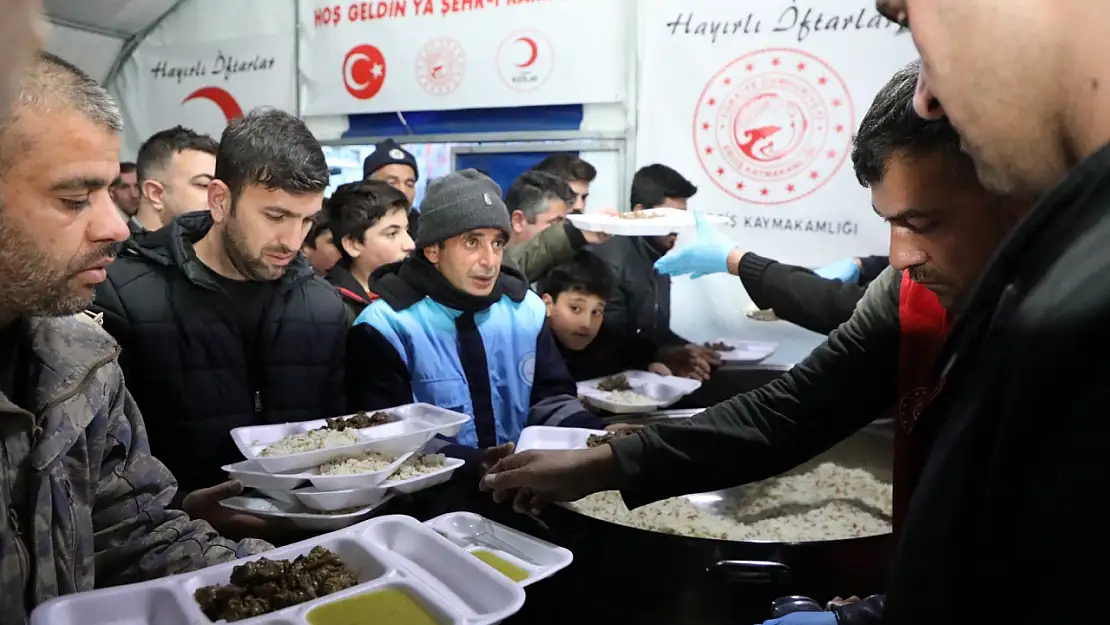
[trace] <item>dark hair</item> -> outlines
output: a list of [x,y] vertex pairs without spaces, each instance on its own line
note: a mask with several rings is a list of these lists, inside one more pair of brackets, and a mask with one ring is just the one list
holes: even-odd
[[899,154],[914,155],[942,153],[953,158],[959,168],[966,167],[968,172],[974,172],[974,164],[960,149],[960,137],[947,119],[925,120],[915,113],[913,102],[921,61],[914,61],[899,71],[880,89],[862,120],[854,140],[851,158],[857,179],[865,188],[880,182],[891,158]]
[[153,178],[167,167],[175,155],[190,150],[217,155],[219,144],[210,136],[198,133],[180,125],[158,132],[150,136],[139,149],[136,168],[138,181],[140,185],[145,181]]
[[311,249],[316,249],[317,245],[317,239],[321,236],[331,231],[327,213],[328,199],[324,199],[323,208],[313,216],[311,223],[310,229],[302,245]]
[[593,182],[597,174],[596,168],[576,155],[568,153],[557,153],[549,156],[533,167],[533,171],[540,171],[554,175],[567,182],[579,181],[589,183]]
[[595,295],[606,301],[611,299],[616,288],[614,272],[607,262],[588,250],[581,250],[571,260],[556,266],[539,282],[539,293],[549,295],[554,299],[566,292],[576,292],[588,295]]
[[259,185],[269,190],[278,190],[295,195],[323,193],[329,184],[329,169],[320,144],[300,118],[273,108],[258,108],[243,117],[229,122],[222,135],[216,159],[215,178],[227,185],[231,191],[233,200],[238,198],[247,186]]
[[527,171],[520,175],[512,184],[506,192],[504,200],[510,215],[517,210],[522,212],[529,223],[535,223],[537,216],[547,211],[549,201],[559,199],[571,206],[575,200],[575,194],[568,184],[562,179],[552,174],[538,171]]
[[633,177],[630,199],[630,207],[640,206],[651,208],[661,205],[668,198],[680,198],[684,199],[692,197],[697,193],[697,187],[675,170],[665,165],[659,164],[652,164],[639,169]]
[[115,189],[123,186],[123,182],[122,175],[134,172],[136,171],[136,167],[135,163],[129,162],[120,162],[120,172],[116,179],[112,182],[111,187]]
[[358,240],[364,236],[365,232],[392,211],[400,210],[407,213],[411,208],[407,198],[403,193],[383,181],[371,180],[363,180],[340,185],[329,199],[326,207],[327,217],[336,245],[345,261],[350,262],[350,258],[341,243],[343,238],[348,237]]

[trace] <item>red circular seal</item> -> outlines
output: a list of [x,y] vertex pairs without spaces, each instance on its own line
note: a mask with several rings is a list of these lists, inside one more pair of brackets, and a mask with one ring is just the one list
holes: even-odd
[[349,93],[357,99],[366,100],[373,98],[381,89],[384,83],[386,75],[386,65],[384,57],[380,50],[373,45],[363,44],[352,48],[345,57],[343,64],[343,72],[344,84]]
[[450,37],[438,37],[429,41],[418,51],[415,66],[416,76],[419,83],[425,90],[434,95],[446,95],[456,90],[460,85],[466,73],[466,56],[461,44]]
[[847,86],[832,67],[814,55],[794,49],[769,48],[753,52],[735,59],[713,76],[701,94],[694,115],[694,142],[700,163],[713,182],[727,193],[745,202],[766,205],[784,204],[806,197],[819,189],[839,170],[849,153],[854,125],[854,111]]

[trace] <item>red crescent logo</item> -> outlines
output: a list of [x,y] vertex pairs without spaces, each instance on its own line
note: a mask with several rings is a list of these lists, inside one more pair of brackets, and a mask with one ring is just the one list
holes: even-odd
[[374,97],[382,88],[386,75],[386,64],[383,53],[373,45],[364,44],[353,47],[345,56],[342,67],[344,84],[348,92],[354,97],[361,100],[368,100]]
[[525,62],[517,64],[517,67],[524,68],[532,66],[536,61],[539,55],[539,49],[535,40],[530,37],[519,37],[517,41],[526,43],[530,49],[530,56]]
[[244,116],[241,108],[236,99],[227,91],[218,87],[205,87],[195,91],[183,100],[182,104],[195,99],[206,99],[216,104],[229,122],[234,119],[239,118]]

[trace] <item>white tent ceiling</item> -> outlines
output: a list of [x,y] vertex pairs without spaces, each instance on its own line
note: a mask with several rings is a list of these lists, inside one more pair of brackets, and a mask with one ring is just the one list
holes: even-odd
[[47,50],[77,65],[94,77],[106,83],[146,34],[179,5],[186,0],[44,0],[44,7],[51,25],[46,44]]

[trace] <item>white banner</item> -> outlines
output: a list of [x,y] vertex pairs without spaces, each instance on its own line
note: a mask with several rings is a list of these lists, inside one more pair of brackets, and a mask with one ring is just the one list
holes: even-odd
[[305,116],[585,103],[620,102],[625,94],[625,3],[621,0],[394,0],[337,4],[323,0],[300,2],[299,31],[302,112]]
[[[812,266],[847,257],[887,253],[889,228],[871,210],[869,193],[856,182],[850,158],[852,136],[877,91],[895,71],[917,57],[910,37],[875,13],[874,0],[649,0],[640,3],[639,55],[640,77],[637,147],[637,164],[664,163],[680,171],[700,188],[690,207],[729,216],[729,231],[742,249],[790,263]],[[672,301],[677,315],[675,330],[688,323],[710,333],[721,333],[750,302],[734,278],[721,277],[677,282]],[[703,302],[712,295],[720,324],[714,329],[705,329],[705,310],[681,313],[681,302]],[[721,293],[732,299],[722,307]]]
[[136,71],[119,83],[121,100],[128,115],[128,122],[143,140],[156,132],[179,124],[210,135],[218,140],[228,120],[246,113],[258,106],[271,106],[296,114],[294,55],[291,38],[286,35],[265,35],[219,41],[159,46],[143,45],[134,56]]

